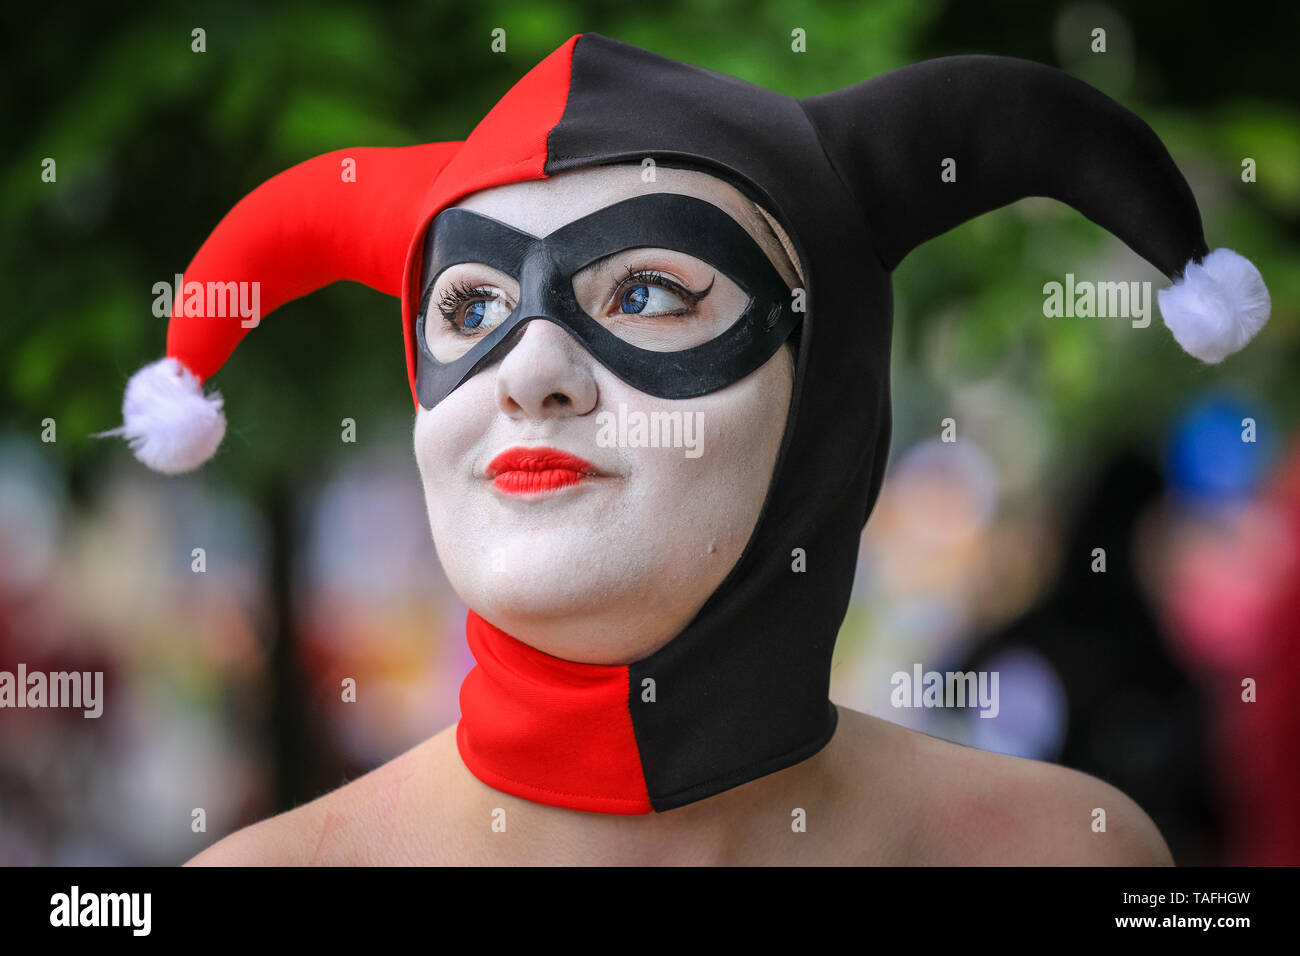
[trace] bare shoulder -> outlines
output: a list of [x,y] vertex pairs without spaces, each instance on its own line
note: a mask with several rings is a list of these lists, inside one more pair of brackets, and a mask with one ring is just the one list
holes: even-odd
[[913,731],[919,762],[927,777],[943,782],[922,804],[920,852],[938,862],[973,865],[1104,865],[1139,866],[1172,865],[1172,857],[1156,826],[1138,804],[1117,788],[1093,776],[1054,764],[979,750]]
[[430,795],[420,791],[432,785],[428,774],[418,772],[429,750],[443,734],[439,734],[362,776],[314,800],[230,834],[187,861],[185,866],[284,866],[404,864],[420,834],[412,831],[406,809]]
[[841,708],[854,722],[874,721],[872,730],[889,765],[881,769],[899,783],[894,799],[909,803],[905,858],[907,863],[946,865],[1101,865],[1140,866],[1173,865],[1172,857],[1156,826],[1138,804],[1120,790],[1091,775],[1054,764],[978,750]]
[[310,820],[335,797],[336,791],[304,805],[250,825],[226,836],[188,860],[183,866],[308,866],[310,853],[304,852],[304,837]]

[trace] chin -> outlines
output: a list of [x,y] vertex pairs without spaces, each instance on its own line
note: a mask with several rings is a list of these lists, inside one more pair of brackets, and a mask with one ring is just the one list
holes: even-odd
[[503,564],[492,567],[490,560],[475,570],[473,579],[457,589],[470,607],[507,631],[505,618],[523,623],[522,631],[527,634],[529,621],[542,623],[565,619],[578,620],[600,615],[612,606],[629,603],[629,595],[625,593],[629,579],[617,574],[595,576],[602,566],[602,555],[590,552],[573,555],[546,550],[521,561],[518,554],[509,555]]

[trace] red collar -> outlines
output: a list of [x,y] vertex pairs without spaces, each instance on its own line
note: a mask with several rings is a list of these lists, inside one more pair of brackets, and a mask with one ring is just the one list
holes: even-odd
[[549,656],[518,640],[469,610],[466,627],[467,641],[477,664],[466,677],[460,691],[461,716],[455,737],[462,760],[477,778],[493,788],[535,802],[585,811],[618,814],[644,814],[652,811],[629,708],[629,667],[577,663]]

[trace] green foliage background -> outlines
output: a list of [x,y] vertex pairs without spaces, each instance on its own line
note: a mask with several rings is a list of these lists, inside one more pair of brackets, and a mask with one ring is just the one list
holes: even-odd
[[[1297,14],[1284,6],[1233,17],[1219,5],[1147,4],[1131,9],[1050,3],[962,4],[930,0],[797,4],[767,0],[700,0],[634,5],[609,0],[463,3],[387,3],[149,5],[40,8],[3,39],[5,149],[0,173],[1,259],[8,301],[0,331],[0,424],[36,436],[45,417],[58,421],[59,442],[48,451],[82,478],[127,449],[88,436],[119,423],[122,386],[131,372],[162,354],[166,322],[151,316],[152,284],[181,271],[226,210],[260,182],[311,155],[353,145],[395,146],[462,138],[519,77],[574,32],[594,31],[796,96],[824,92],[927,57],[970,51],[1016,55],[1067,67],[1122,100],[1159,132],[1198,194],[1210,245],[1234,247],[1258,264],[1273,294],[1274,318],[1256,346],[1215,369],[1184,356],[1155,319],[1146,334],[1098,334],[1094,321],[1043,320],[1039,288],[1067,261],[1086,260],[1116,241],[1068,208],[1035,199],[982,217],[917,250],[897,271],[896,391],[906,388],[896,432],[932,427],[946,391],[964,382],[1004,375],[1042,402],[1062,464],[1138,433],[1152,434],[1188,395],[1216,382],[1239,382],[1277,409],[1286,432],[1296,423],[1297,311],[1300,304],[1300,106],[1293,60]],[[397,301],[345,282],[280,309],[213,379],[226,397],[231,430],[212,469],[249,490],[276,484],[338,447],[338,421],[356,417],[362,443],[410,429]],[[1062,58],[1061,24],[1097,22],[1112,31],[1113,56]],[[1258,162],[1258,183],[1239,181],[1243,155]],[[808,53],[790,53],[792,28],[807,30]],[[490,32],[507,30],[507,53],[489,53]],[[207,53],[190,52],[190,30],[205,28]],[[44,156],[58,161],[57,184],[39,178]]]

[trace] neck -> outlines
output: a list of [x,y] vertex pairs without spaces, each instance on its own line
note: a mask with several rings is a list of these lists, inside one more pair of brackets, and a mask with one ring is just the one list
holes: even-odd
[[695,802],[664,812],[651,812],[628,711],[629,680],[627,666],[589,665],[549,657],[469,612],[467,638],[477,663],[461,688],[462,719],[455,727],[455,745],[462,767],[450,782],[460,814],[477,831],[485,820],[500,821],[502,830],[517,837],[485,840],[483,852],[509,849],[509,859],[551,863],[660,864],[737,864],[787,854],[794,808],[821,813],[829,796],[843,745],[826,747],[808,759]]
[[493,788],[530,801],[577,810],[622,815],[652,812],[628,707],[629,675],[627,666],[583,664],[552,657],[512,637],[470,610],[467,619],[467,640],[477,665],[467,676],[459,693],[462,717],[457,730],[457,746],[464,764],[479,780]]
[[[469,611],[466,636],[477,665],[462,684],[455,742],[462,763],[483,785],[533,804],[626,818],[684,810],[698,802],[717,808],[720,796],[734,802],[774,784],[766,779],[786,770],[782,781],[817,774],[818,764],[797,768],[820,751],[833,736],[838,713],[826,697],[821,680],[791,689],[788,671],[759,656],[760,635],[746,635],[733,630],[696,638],[693,645],[677,639],[651,657],[631,665],[588,664],[564,660],[539,651]],[[725,656],[746,657],[747,667],[737,670],[693,651],[702,646]],[[708,819],[712,811],[703,807],[689,813],[676,812],[674,820]]]
[[[825,834],[843,830],[826,822],[832,819],[831,797],[845,787],[832,785],[835,743],[801,764],[671,811],[637,815],[582,812],[520,798],[484,784],[449,753],[453,772],[444,773],[438,815],[455,820],[456,838],[471,847],[473,860],[496,865],[669,865],[746,865],[793,861],[806,851],[808,842],[825,842]],[[817,824],[817,830],[802,834],[791,829],[795,808],[802,808]]]

